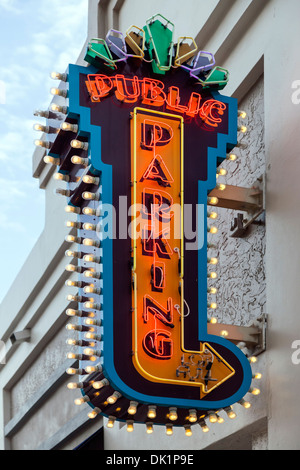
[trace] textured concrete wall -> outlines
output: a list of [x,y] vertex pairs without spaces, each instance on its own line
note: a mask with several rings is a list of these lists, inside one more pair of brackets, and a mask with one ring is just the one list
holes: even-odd
[[[229,209],[217,208],[219,216],[215,224],[218,228],[218,234],[211,236],[211,242],[218,245],[217,255],[219,262],[217,268],[218,280],[209,282],[218,288],[217,300],[218,309],[214,315],[222,323],[245,325],[265,313],[266,293],[265,266],[265,227],[256,225],[250,227],[243,238],[230,238],[230,228],[238,212]],[[247,112],[246,124],[249,131],[239,139],[243,143],[248,145],[247,149],[234,149],[239,159],[235,162],[225,161],[221,167],[228,169],[228,175],[218,178],[218,182],[224,182],[230,185],[245,187],[251,187],[259,177],[265,173],[264,124],[264,81],[262,77],[253,87],[239,105],[240,109]],[[249,216],[243,212],[245,219]]]
[[63,327],[54,338],[45,347],[43,351],[33,363],[22,377],[11,390],[11,417],[13,417],[22,407],[39,389],[46,382],[59,366],[61,366],[66,360],[66,351],[72,350],[66,347],[66,339],[71,335]]

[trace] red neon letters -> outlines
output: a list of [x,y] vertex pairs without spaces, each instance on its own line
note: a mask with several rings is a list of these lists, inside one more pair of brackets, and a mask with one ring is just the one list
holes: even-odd
[[146,78],[140,79],[136,76],[129,78],[119,74],[111,77],[101,74],[88,74],[86,85],[89,93],[93,102],[98,102],[112,94],[120,101],[125,103],[134,104],[139,101],[142,104],[157,108],[165,106],[169,110],[181,113],[191,117],[199,116],[206,124],[213,127],[217,127],[222,121],[221,117],[224,113],[227,106],[223,103],[216,100],[208,100],[201,104],[201,93],[192,92],[187,103],[181,103],[180,88],[173,86],[166,90],[164,83],[158,80],[150,78]]

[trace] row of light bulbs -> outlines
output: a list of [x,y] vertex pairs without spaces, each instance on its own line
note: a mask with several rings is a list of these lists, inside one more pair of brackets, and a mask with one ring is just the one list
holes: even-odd
[[[218,205],[219,201],[217,197],[213,196],[207,198],[207,205],[214,206]],[[208,219],[215,220],[218,218],[218,213],[215,211],[208,211],[207,215]],[[217,181],[219,176],[226,176],[228,172],[225,168],[217,168]],[[229,153],[226,155],[226,159],[232,162],[237,160],[237,155],[233,153]],[[217,227],[213,226],[208,226],[207,232],[213,235],[218,233]],[[218,264],[218,259],[214,257],[212,258],[208,258],[208,264],[213,266]],[[217,279],[217,273],[213,271],[207,274],[208,279],[214,280]],[[217,183],[216,188],[217,189],[223,192],[226,188],[226,184],[222,183]],[[238,113],[238,118],[245,119],[247,115],[245,111],[239,110]],[[209,295],[210,294],[217,294],[217,289],[214,287],[209,287],[207,291]],[[245,133],[247,132],[247,127],[243,125],[244,126],[238,126],[238,131]],[[207,306],[212,309],[216,309],[218,305],[214,302],[210,302]],[[221,336],[226,337],[228,336],[228,331],[222,330],[220,333]],[[216,317],[211,317],[209,321],[212,323],[217,323]],[[237,144],[237,147],[245,148],[246,146],[243,144]],[[216,248],[216,246],[212,244],[208,244],[208,248]]]

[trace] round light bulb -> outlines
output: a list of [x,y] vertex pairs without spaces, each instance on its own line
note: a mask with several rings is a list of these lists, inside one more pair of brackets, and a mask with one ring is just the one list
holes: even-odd
[[227,337],[229,334],[227,330],[222,330],[220,334],[222,337]]
[[129,420],[130,421],[125,422],[127,423],[127,432],[133,432],[134,428],[134,422]]
[[169,408],[169,419],[172,421],[176,421],[178,419],[177,408],[173,407]]
[[208,293],[211,294],[217,294],[218,291],[217,288],[213,287],[209,287],[208,289]]
[[170,436],[171,435],[173,435],[173,425],[171,424],[166,424],[166,434]]
[[192,409],[193,410],[189,410],[189,416],[188,418],[189,422],[193,423],[197,421],[197,414],[196,410]]
[[217,197],[208,197],[208,204],[211,205],[217,205],[219,201]]
[[156,418],[156,406],[154,405],[150,405],[148,408],[148,412],[147,414],[148,418],[152,419]]
[[190,425],[186,425],[184,426],[185,430],[185,435],[189,437],[190,436],[192,436],[192,430]]
[[107,424],[107,428],[113,428],[116,420],[116,418],[112,416],[109,416]]
[[215,414],[217,413],[211,412],[210,412],[208,417],[210,422],[212,423],[216,423],[218,419],[217,415]]
[[146,430],[147,434],[152,434],[154,430],[153,423],[148,422],[147,424],[146,422]]

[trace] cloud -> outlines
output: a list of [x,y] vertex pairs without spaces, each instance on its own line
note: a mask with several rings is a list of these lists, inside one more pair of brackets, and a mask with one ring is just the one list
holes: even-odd
[[0,8],[4,9],[5,11],[20,15],[22,12],[22,10],[15,5],[18,3],[18,2],[14,0],[0,0]]

